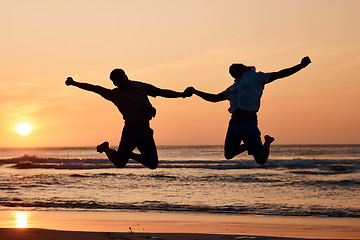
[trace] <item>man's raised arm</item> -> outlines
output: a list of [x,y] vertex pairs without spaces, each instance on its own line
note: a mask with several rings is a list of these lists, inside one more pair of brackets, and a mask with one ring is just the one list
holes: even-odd
[[79,88],[84,90],[93,92],[98,94],[104,97],[106,96],[106,93],[110,90],[103,87],[87,83],[78,82],[73,80],[72,77],[68,77],[65,83],[68,86],[75,86]]

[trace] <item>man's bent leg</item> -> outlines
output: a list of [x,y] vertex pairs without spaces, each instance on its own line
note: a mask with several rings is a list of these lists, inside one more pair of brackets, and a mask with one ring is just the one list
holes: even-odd
[[106,154],[108,158],[117,168],[121,168],[125,167],[128,162],[129,158],[129,156],[125,156],[124,154],[120,154],[118,151],[109,148],[109,151],[106,152]]
[[158,158],[156,146],[153,136],[153,130],[149,127],[145,127],[147,128],[144,128],[141,136],[139,136],[136,147],[137,147],[141,154],[137,154],[133,153],[131,154],[131,158],[137,161],[148,168],[153,170],[157,168],[158,164]]
[[105,142],[97,146],[97,151],[101,153],[104,152],[105,152],[109,160],[118,168],[123,168],[127,164],[129,157],[121,157],[116,150],[109,148],[109,143],[107,142]]
[[127,164],[129,159],[132,152],[135,148],[135,136],[137,135],[136,131],[134,132],[135,127],[134,129],[132,126],[125,123],[125,125],[123,129],[121,138],[119,146],[117,151],[108,147],[108,143],[106,142],[98,146],[98,152],[99,150],[103,150],[106,154],[108,158],[115,166],[119,168],[123,168]]

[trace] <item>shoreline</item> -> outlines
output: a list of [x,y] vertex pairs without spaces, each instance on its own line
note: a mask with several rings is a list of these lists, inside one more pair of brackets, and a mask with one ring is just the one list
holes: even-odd
[[[74,236],[80,233],[97,235],[101,233],[104,238],[94,238],[97,239],[135,239],[130,236],[137,236],[136,239],[143,239],[152,234],[158,239],[194,239],[194,233],[197,239],[245,239],[249,238],[262,239],[268,239],[276,237],[281,237],[286,239],[293,238],[316,239],[360,239],[360,219],[348,218],[291,217],[273,216],[239,215],[198,213],[164,212],[115,211],[78,211],[74,210],[58,211],[16,211],[0,210],[0,235],[5,234],[11,235],[24,233],[30,235],[35,233],[61,235],[63,231]],[[17,229],[16,216],[18,212],[26,215],[27,219],[26,227]],[[209,238],[198,238],[205,234],[216,235]],[[187,238],[177,238],[179,234],[188,234]],[[70,237],[66,239],[73,239],[82,240],[78,237]],[[50,239],[60,240],[59,236]],[[116,234],[123,237],[117,238]],[[169,233],[173,236],[168,238]],[[42,238],[33,238],[37,240]]]

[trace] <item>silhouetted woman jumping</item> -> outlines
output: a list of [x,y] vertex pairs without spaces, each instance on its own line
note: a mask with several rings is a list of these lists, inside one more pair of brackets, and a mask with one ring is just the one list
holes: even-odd
[[228,109],[231,114],[231,119],[229,123],[224,146],[224,154],[226,159],[230,159],[247,150],[249,155],[252,155],[257,163],[263,165],[267,162],[269,155],[271,144],[275,139],[267,134],[264,138],[265,141],[263,145],[261,139],[261,134],[258,127],[257,114],[260,107],[260,101],[265,85],[275,80],[289,76],[299,71],[307,66],[311,62],[309,57],[304,57],[301,61],[301,63],[289,68],[276,72],[269,73],[257,72],[253,66],[246,66],[242,64],[232,64],[229,69],[229,73],[234,79],[234,84],[229,87],[224,91],[218,94],[212,94],[200,91],[192,87],[187,88],[185,92],[195,94],[207,101],[213,102],[217,102],[226,100],[230,100],[230,108]]

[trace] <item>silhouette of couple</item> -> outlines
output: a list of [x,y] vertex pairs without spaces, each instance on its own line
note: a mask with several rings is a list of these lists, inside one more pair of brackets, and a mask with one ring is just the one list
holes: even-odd
[[[114,69],[110,75],[110,79],[117,88],[109,89],[99,86],[75,81],[69,76],[65,83],[68,86],[75,86],[81,89],[96,93],[115,104],[122,115],[125,121],[119,146],[117,150],[109,148],[109,142],[105,142],[97,146],[97,151],[101,153],[105,152],[108,158],[116,167],[120,168],[125,167],[129,159],[132,159],[151,169],[156,169],[158,165],[158,158],[157,151],[153,135],[153,131],[150,127],[149,122],[156,114],[156,110],[149,101],[148,96],[154,97],[159,96],[167,98],[184,98],[192,96],[194,94],[207,101],[212,102],[217,102],[226,100],[230,100],[230,108],[228,109],[231,115],[225,141],[224,150],[225,159],[230,159],[243,152],[248,151],[248,154],[253,156],[257,163],[263,165],[266,163],[269,156],[270,146],[275,139],[267,134],[264,138],[264,144],[262,143],[261,134],[258,128],[257,113],[260,107],[260,101],[265,84],[272,82],[275,80],[289,76],[299,71],[312,62],[309,57],[304,57],[300,64],[275,72],[268,73],[256,72],[255,67],[236,63],[231,65],[229,69],[229,73],[234,79],[234,83],[224,91],[217,94],[213,94],[200,91],[190,86],[182,92],[178,92],[171,90],[158,88],[152,85],[137,81],[129,80],[125,72],[121,69]],[[132,152],[136,148],[139,150],[140,154]]]

